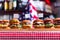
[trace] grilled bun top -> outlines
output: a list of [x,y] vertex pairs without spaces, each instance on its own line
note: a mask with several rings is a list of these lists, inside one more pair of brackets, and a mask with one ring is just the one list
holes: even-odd
[[45,22],[49,22],[54,23],[54,20],[50,18],[48,18],[43,21]]
[[22,23],[26,23],[31,22],[30,20],[23,20]]
[[57,19],[53,19],[57,21],[60,20],[60,18],[55,18]]
[[9,21],[11,22],[9,23],[14,24],[19,24],[21,22],[17,19],[13,19]]
[[1,21],[9,23],[9,20],[3,20]]
[[34,20],[33,23],[37,22],[41,22],[44,23],[44,21],[40,19],[36,20]]

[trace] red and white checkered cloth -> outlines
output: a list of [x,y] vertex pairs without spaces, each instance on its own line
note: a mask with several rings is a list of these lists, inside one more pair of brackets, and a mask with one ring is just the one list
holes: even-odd
[[50,32],[43,31],[45,32],[39,31],[41,32],[35,32],[29,31],[31,32],[0,32],[0,40],[60,40],[60,32],[56,32],[58,31],[54,32],[55,31],[52,32],[48,31]]

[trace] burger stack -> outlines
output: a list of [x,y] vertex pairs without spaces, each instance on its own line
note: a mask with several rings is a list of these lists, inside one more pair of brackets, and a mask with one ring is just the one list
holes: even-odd
[[50,28],[54,27],[54,23],[53,19],[48,18],[44,20],[45,26],[45,28]]
[[30,29],[32,25],[31,26],[31,21],[29,20],[23,20],[22,23],[22,28],[26,29]]
[[60,28],[60,18],[55,18],[57,19],[54,19],[55,28]]
[[29,29],[34,28],[34,29],[38,28],[36,29],[45,28],[52,28],[52,27],[56,28],[60,28],[60,18],[52,19],[48,18],[43,20],[41,19],[34,20],[32,23],[30,20],[26,20],[20,21],[18,19],[6,20],[0,20],[0,29],[19,29],[20,28],[25,29]]
[[10,25],[9,25],[11,29],[16,29],[20,27],[20,21],[17,19],[14,19],[10,20],[9,24],[10,22]]
[[0,29],[10,29],[9,24],[9,20],[0,20]]
[[44,21],[40,19],[36,20],[34,20],[33,23],[33,27],[36,28],[44,28],[45,26]]

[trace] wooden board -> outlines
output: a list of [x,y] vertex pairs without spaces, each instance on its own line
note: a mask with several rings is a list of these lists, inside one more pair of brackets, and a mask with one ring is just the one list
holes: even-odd
[[0,29],[0,31],[5,31],[5,32],[9,31],[13,32],[14,31],[20,32],[21,31],[60,31],[60,28],[42,28],[38,29]]

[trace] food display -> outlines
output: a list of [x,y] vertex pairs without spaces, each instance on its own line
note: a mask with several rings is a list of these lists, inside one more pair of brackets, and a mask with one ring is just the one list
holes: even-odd
[[56,28],[60,28],[60,18],[56,18],[54,21],[55,27]]
[[33,27],[36,28],[44,28],[45,27],[44,22],[43,20],[39,19],[37,21],[36,19],[33,23]]
[[0,20],[0,29],[34,29],[38,28],[36,29],[45,28],[60,28],[60,18],[53,19],[47,18],[43,20],[41,19],[34,20],[33,22],[30,20],[26,20],[20,21],[17,19],[14,18],[10,20]]
[[27,29],[27,28],[31,28],[32,24],[31,26],[31,21],[29,20],[23,20],[22,23],[22,28]]
[[54,23],[53,19],[48,18],[44,20],[45,26],[45,28],[49,28],[54,27]]

